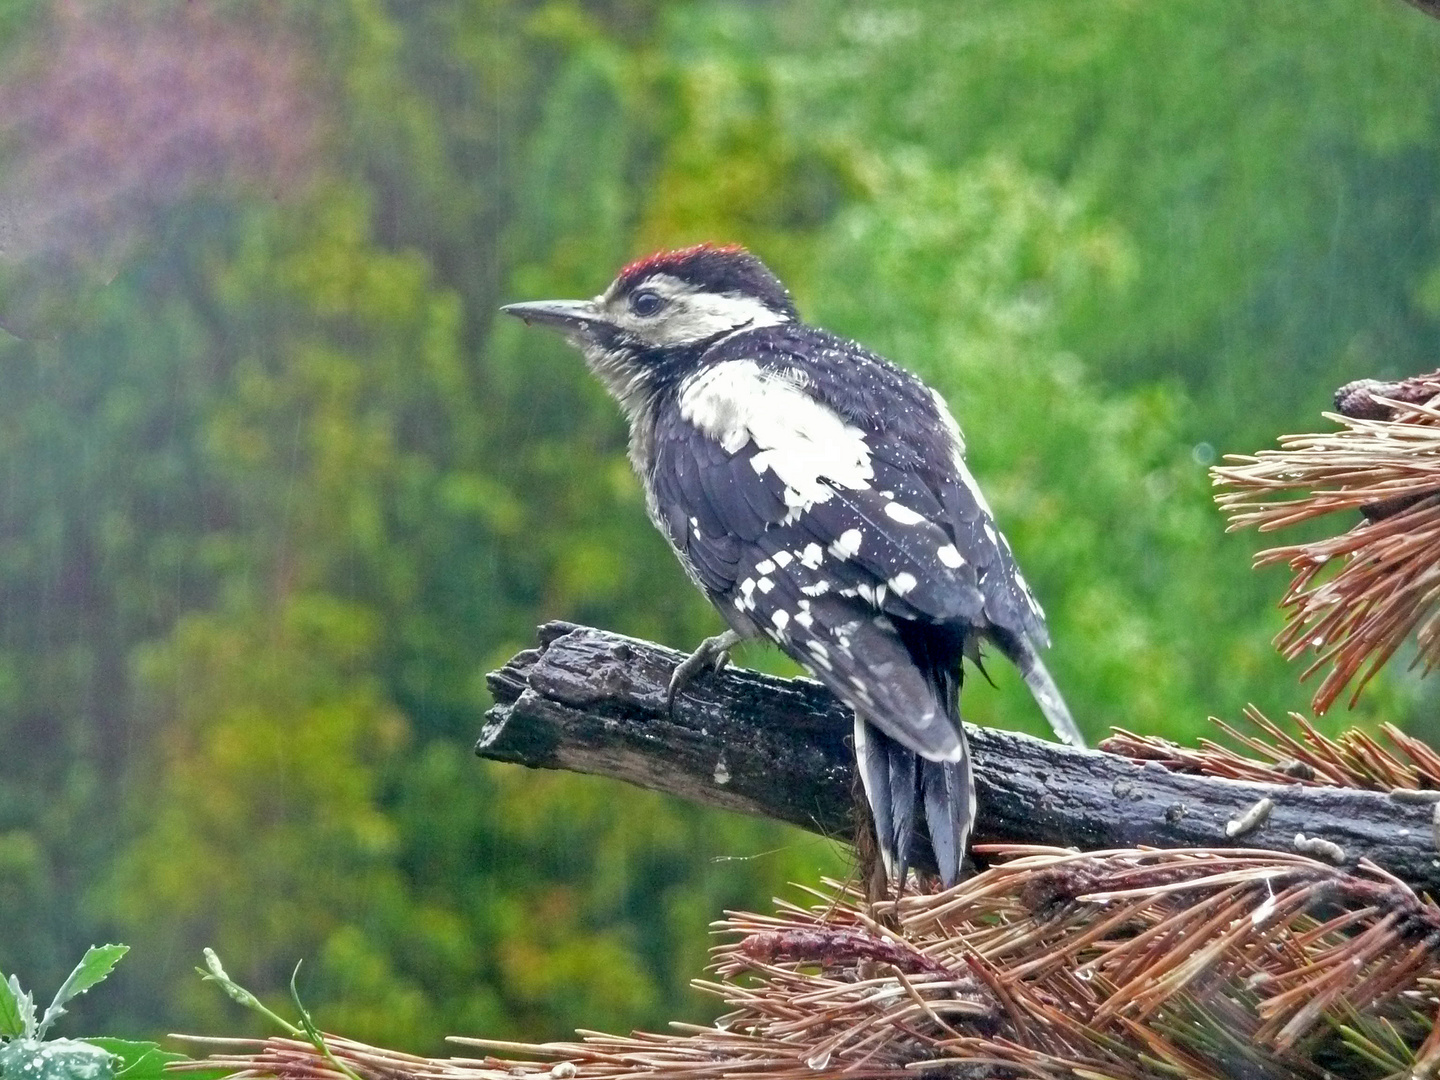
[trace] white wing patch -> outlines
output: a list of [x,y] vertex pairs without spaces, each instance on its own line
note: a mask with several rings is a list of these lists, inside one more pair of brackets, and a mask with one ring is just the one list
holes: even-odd
[[964,459],[965,449],[964,437],[959,426],[942,395],[936,389],[930,389],[940,420],[951,438],[954,467],[961,481],[967,488],[987,517],[993,520],[994,514],[978,484],[975,480]]
[[888,586],[899,596],[904,596],[913,591],[918,583],[917,578],[909,572],[903,571],[888,579]]
[[829,545],[829,550],[834,557],[842,561],[852,558],[859,553],[864,537],[858,528],[851,528],[842,532],[838,539]]
[[921,524],[926,520],[923,515],[900,503],[891,501],[885,507],[885,512],[888,517],[901,525],[910,526]]
[[[953,462],[960,479],[966,486],[989,521],[993,522],[995,518],[994,513],[979,486],[970,471],[962,455],[958,451]],[[987,522],[986,530],[992,541],[996,540],[992,526]]]
[[734,454],[753,441],[759,450],[749,461],[757,475],[772,471],[784,486],[783,498],[791,519],[834,495],[834,486],[856,490],[867,488],[874,474],[864,433],[808,394],[796,377],[764,368],[753,360],[732,360],[708,367],[685,381],[679,391],[679,406],[682,417]]
[[947,543],[937,548],[937,556],[944,565],[952,569],[956,569],[965,564],[965,560],[953,543]]

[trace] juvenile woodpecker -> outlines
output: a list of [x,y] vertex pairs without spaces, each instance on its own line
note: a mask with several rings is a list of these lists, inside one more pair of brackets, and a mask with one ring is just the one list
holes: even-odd
[[923,816],[943,883],[957,880],[975,812],[973,778],[958,704],[963,658],[978,659],[981,641],[990,641],[1017,666],[1059,736],[1078,745],[1080,736],[1036,649],[1049,643],[1043,617],[966,463],[961,431],[940,395],[885,358],[801,320],[786,288],[760,260],[742,248],[704,245],[649,256],[625,267],[605,292],[591,300],[512,303],[504,312],[561,330],[625,412],[630,428],[629,457],[645,489],[649,513],[693,580],[733,629],[706,641],[675,674],[671,696],[705,666],[719,666],[739,639],[765,635],[806,668],[855,712],[854,748],[887,874],[904,878],[918,817]]

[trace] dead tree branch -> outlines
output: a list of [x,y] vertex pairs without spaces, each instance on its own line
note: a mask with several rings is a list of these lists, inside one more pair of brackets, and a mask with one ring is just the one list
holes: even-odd
[[[737,669],[697,680],[682,696],[672,718],[663,710],[666,682],[682,655],[654,644],[572,624],[552,623],[540,628],[540,648],[520,653],[489,679],[497,703],[488,716],[476,753],[503,762],[607,776],[709,805],[779,819],[844,840],[852,835],[850,716],[820,685],[805,679],[784,680]],[[1191,775],[1097,751],[1082,751],[1005,731],[970,727],[980,813],[975,839],[978,843],[1041,844],[1096,850],[1127,847],[1255,848],[1294,853],[1299,834],[1337,846],[1300,846],[1351,866],[1366,858],[1418,889],[1440,894],[1440,851],[1436,851],[1435,804],[1370,790],[1250,782]],[[1263,798],[1273,804],[1267,815],[1240,834],[1227,836],[1227,822],[1239,822]]]

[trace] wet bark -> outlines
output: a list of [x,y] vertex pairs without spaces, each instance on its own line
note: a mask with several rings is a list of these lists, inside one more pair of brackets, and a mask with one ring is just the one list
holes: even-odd
[[[584,627],[554,622],[540,629],[540,647],[520,653],[488,678],[496,699],[476,749],[481,756],[534,768],[563,769],[615,778],[705,804],[781,820],[842,840],[853,837],[851,715],[822,686],[810,680],[777,678],[735,668],[700,677],[682,693],[671,716],[663,705],[670,673],[684,655],[654,644]],[[1173,772],[1156,762],[1141,763],[1098,751],[1083,751],[1010,732],[967,726],[975,763],[979,817],[972,842],[1036,843],[1092,850],[1116,847],[1241,847],[1294,851],[1298,833],[1337,845],[1340,855],[1321,844],[1320,853],[1348,865],[1367,858],[1418,889],[1440,892],[1440,853],[1435,849],[1434,805],[1375,791],[1235,781]],[[1239,819],[1263,797],[1274,802],[1268,816],[1245,835],[1226,837],[1226,822]]]

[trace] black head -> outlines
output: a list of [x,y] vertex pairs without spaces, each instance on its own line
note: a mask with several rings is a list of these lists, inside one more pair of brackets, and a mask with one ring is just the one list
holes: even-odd
[[547,301],[507,305],[502,310],[527,321],[555,326],[583,351],[590,366],[617,398],[630,407],[664,376],[682,374],[681,368],[708,343],[733,332],[797,320],[797,314],[787,289],[759,259],[741,247],[706,245],[657,253],[626,265],[604,293],[588,301]]

